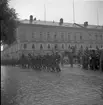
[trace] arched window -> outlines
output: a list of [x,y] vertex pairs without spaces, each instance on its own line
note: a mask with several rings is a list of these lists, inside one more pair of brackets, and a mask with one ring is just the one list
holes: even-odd
[[48,44],[48,49],[50,49],[50,44]]
[[27,44],[24,44],[24,49],[28,48],[27,47]]
[[70,45],[69,44],[68,49],[70,49]]
[[43,49],[43,47],[41,43],[40,45],[40,49]]
[[82,40],[82,36],[80,34],[80,40]]
[[83,48],[82,44],[81,47],[82,48]]
[[32,48],[33,49],[35,49],[35,45],[33,43]]
[[64,49],[64,44],[62,44],[62,49]]
[[55,44],[54,48],[57,49],[57,44]]

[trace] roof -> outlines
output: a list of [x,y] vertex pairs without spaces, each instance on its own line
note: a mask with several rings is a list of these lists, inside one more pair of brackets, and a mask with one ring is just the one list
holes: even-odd
[[[32,23],[32,24],[43,25],[56,26],[60,26],[59,23],[60,22],[50,21],[44,21],[38,20],[34,20]],[[80,24],[76,25],[73,23],[63,23],[61,26],[67,27],[71,27],[80,28],[84,26],[84,24]],[[103,29],[103,26],[91,25],[89,25],[85,28],[90,29]],[[30,24],[30,21],[26,19],[24,20],[20,20],[20,23],[26,24]]]

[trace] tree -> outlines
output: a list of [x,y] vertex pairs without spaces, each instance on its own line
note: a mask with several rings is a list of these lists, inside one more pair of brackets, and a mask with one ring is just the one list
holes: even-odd
[[8,2],[9,4],[9,0],[0,0],[0,22],[1,36],[1,41],[0,39],[1,44],[8,44],[9,45],[13,43],[16,39],[15,35],[16,33],[16,28],[18,23],[17,18],[17,12],[16,14],[15,9],[11,8],[10,9]]

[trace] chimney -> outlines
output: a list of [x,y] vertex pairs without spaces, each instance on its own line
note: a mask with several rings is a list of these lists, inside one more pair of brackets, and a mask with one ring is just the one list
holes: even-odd
[[88,26],[88,22],[86,22],[88,21],[84,22],[84,27],[87,27]]
[[62,25],[63,23],[63,18],[60,18],[59,25]]
[[34,22],[33,21],[33,15],[30,15],[30,23]]

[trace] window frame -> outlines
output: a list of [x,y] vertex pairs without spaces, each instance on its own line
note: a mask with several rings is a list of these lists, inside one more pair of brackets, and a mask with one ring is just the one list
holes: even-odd
[[48,49],[50,49],[51,48],[49,43],[48,45]]
[[64,44],[62,44],[62,49],[64,49]]
[[49,42],[50,38],[50,32],[47,32],[47,39]]
[[32,45],[32,49],[34,50],[35,49],[35,45],[33,43]]
[[26,42],[23,46],[24,49],[27,49],[27,45]]
[[40,45],[40,50],[44,49],[43,48],[43,45],[41,43]]

